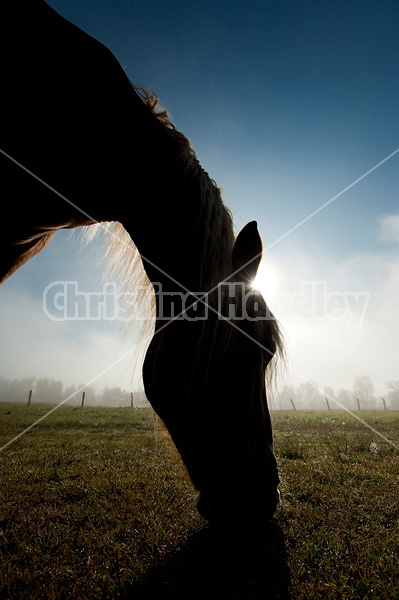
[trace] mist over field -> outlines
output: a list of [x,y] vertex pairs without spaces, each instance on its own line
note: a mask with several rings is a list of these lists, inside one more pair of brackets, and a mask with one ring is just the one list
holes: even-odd
[[[386,382],[386,395],[377,397],[371,377],[366,376],[356,376],[351,389],[342,388],[335,390],[329,387],[320,388],[316,382],[304,382],[296,386],[292,384],[286,384],[269,394],[269,408],[275,410],[308,409],[312,410],[335,409],[347,409],[351,410],[366,409],[384,409],[399,410],[399,380],[393,380]],[[66,385],[60,380],[45,378],[30,377],[19,380],[11,380],[0,376],[0,402],[10,402],[27,403],[29,399],[33,403],[48,403],[52,404],[64,402],[73,405],[81,405],[84,392],[84,405],[117,407],[130,406],[140,407],[150,405],[142,389],[130,390],[122,389],[116,386],[99,389],[94,386],[86,385]]]
[[81,405],[83,396],[84,405],[116,407],[132,406],[137,407],[143,407],[149,405],[143,389],[129,391],[118,387],[107,387],[97,390],[92,386],[82,384],[78,385],[66,385],[60,380],[45,378],[28,377],[21,380],[11,380],[0,377],[0,403],[8,402],[27,403],[44,403],[55,404],[64,403],[70,405]]

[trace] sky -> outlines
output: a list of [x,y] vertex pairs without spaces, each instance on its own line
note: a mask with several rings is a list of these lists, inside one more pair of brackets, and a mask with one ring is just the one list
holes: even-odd
[[[334,389],[351,388],[355,375],[370,375],[378,395],[384,395],[386,381],[399,378],[399,319],[397,307],[399,280],[399,151],[399,77],[399,5],[395,1],[358,2],[284,1],[272,2],[253,0],[154,1],[50,0],[50,6],[111,49],[132,82],[147,86],[169,110],[178,129],[189,137],[205,169],[223,190],[224,201],[233,212],[236,233],[249,221],[256,218],[265,249],[259,284],[284,330],[288,360],[283,383],[311,380]],[[134,390],[140,387],[140,351],[134,325],[128,338],[122,335],[120,323],[109,321],[53,321],[43,308],[44,291],[55,281],[76,281],[81,291],[101,291],[104,282],[97,244],[82,249],[77,232],[58,232],[51,244],[0,287],[0,377],[17,378],[32,376],[60,379],[68,385],[90,382],[97,388],[117,386]]]

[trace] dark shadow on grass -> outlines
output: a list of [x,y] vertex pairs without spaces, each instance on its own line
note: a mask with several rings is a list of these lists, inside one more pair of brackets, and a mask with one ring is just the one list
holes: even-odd
[[148,572],[142,581],[131,584],[125,588],[123,596],[125,600],[184,600],[217,598],[221,600],[289,600],[289,585],[290,577],[287,561],[283,531],[276,522],[270,522],[250,534],[236,531],[233,524],[229,530],[212,527],[207,527],[199,533],[188,538],[184,546],[173,553]]

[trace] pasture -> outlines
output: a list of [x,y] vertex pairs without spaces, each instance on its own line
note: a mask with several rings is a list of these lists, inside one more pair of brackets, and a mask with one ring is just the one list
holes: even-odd
[[[272,415],[276,453],[280,469],[282,504],[273,520],[251,532],[240,529],[240,515],[223,530],[209,526],[195,511],[195,494],[181,460],[162,425],[151,409],[61,407],[0,454],[1,480],[0,550],[1,554],[0,597],[4,599],[142,599],[183,599],[215,597],[235,599],[399,598],[398,534],[399,452],[345,412],[274,411]],[[47,412],[48,406],[0,405],[1,424],[1,446]],[[360,417],[399,446],[399,412],[390,411],[361,412]]]

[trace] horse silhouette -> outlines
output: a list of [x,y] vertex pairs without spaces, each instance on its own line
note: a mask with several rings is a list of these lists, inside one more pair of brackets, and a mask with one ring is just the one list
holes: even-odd
[[262,255],[262,244],[255,222],[248,223],[235,239],[231,214],[222,201],[220,190],[201,166],[187,138],[175,129],[156,97],[134,87],[110,50],[56,13],[42,0],[28,0],[3,6],[0,39],[3,60],[2,75],[1,179],[4,219],[0,245],[0,282],[42,249],[60,229],[107,224],[110,258],[131,287],[146,282],[151,285],[156,326],[144,361],[143,377],[147,398],[166,425],[198,492],[198,511],[210,521],[224,520],[234,517],[264,519],[274,515],[278,501],[278,470],[273,450],[272,431],[266,396],[265,374],[273,372],[273,357],[284,352],[280,330],[260,293],[251,287]]

